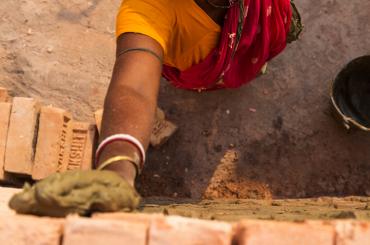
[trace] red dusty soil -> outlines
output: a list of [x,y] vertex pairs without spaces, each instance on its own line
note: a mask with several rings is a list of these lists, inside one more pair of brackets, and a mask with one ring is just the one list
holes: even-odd
[[[314,1],[297,0],[306,27],[302,40],[289,46],[283,54],[269,64],[268,73],[241,89],[199,93],[177,90],[164,81],[161,88],[159,104],[166,112],[168,118],[181,128],[161,150],[150,150],[146,167],[138,183],[140,192],[145,196],[161,196],[191,198],[254,198],[258,199],[315,197],[319,196],[370,195],[369,179],[370,169],[370,136],[360,132],[348,134],[332,119],[328,110],[330,81],[344,64],[353,58],[369,53],[370,39],[370,2],[366,0],[341,1],[323,0]],[[37,98],[46,104],[52,104],[70,110],[78,120],[92,119],[94,109],[101,108],[114,60],[114,19],[120,0],[62,0],[54,1],[32,0],[26,1],[16,0],[12,1],[0,1],[0,85],[13,90],[15,95],[25,95]]]

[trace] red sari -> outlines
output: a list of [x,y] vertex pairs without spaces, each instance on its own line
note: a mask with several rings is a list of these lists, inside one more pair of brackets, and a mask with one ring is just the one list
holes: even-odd
[[182,72],[176,68],[165,65],[163,69],[163,76],[179,88],[194,90],[208,90],[224,88],[236,88],[251,81],[258,75],[265,63],[280,53],[286,46],[286,40],[291,21],[292,13],[290,0],[230,0],[232,4],[226,16],[220,39],[219,45],[201,62]]

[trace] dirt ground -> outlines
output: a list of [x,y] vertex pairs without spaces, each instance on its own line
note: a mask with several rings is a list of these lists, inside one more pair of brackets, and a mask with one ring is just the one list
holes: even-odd
[[[370,2],[366,0],[341,1],[333,0],[296,0],[306,27],[302,40],[289,46],[284,53],[269,64],[268,74],[257,79],[253,83],[236,90],[228,90],[205,93],[196,93],[174,89],[166,81],[162,82],[159,104],[166,112],[169,119],[179,125],[180,129],[168,143],[159,150],[149,149],[149,156],[144,172],[138,183],[140,193],[147,197],[159,196],[164,197],[200,199],[227,198],[251,198],[255,199],[319,197],[324,196],[370,196],[370,135],[359,132],[348,134],[331,118],[328,108],[330,82],[344,64],[353,58],[370,53],[370,14]],[[114,27],[115,15],[121,0],[28,0],[0,1],[0,85],[13,90],[14,95],[31,96],[39,99],[45,103],[69,109],[77,119],[92,120],[93,111],[101,108],[112,70],[115,46]]]
[[351,197],[339,198],[322,197],[311,199],[293,199],[271,200],[254,200],[250,199],[228,200],[205,200],[198,202],[191,200],[165,199],[161,198],[153,199],[148,199],[141,210],[146,213],[162,213],[166,215],[178,215],[186,217],[213,220],[221,220],[231,222],[235,222],[244,219],[253,219],[300,222],[306,220],[322,220],[345,219],[370,220],[370,198],[366,197]]

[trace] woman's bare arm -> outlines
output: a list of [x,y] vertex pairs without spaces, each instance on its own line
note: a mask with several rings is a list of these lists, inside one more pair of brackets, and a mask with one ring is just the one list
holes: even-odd
[[[101,135],[100,140],[115,134],[129,134],[137,138],[147,148],[148,146],[156,109],[158,91],[161,75],[162,63],[156,56],[148,52],[140,51],[131,51],[117,57],[113,72],[112,78],[105,101]],[[156,53],[159,57],[163,57],[163,50],[159,43],[147,36],[133,33],[127,33],[120,36],[117,41],[117,55],[126,49],[141,48],[150,50]],[[119,155],[127,155],[132,157],[136,150],[133,146],[123,142],[114,142],[106,147],[99,160],[100,164],[107,159]],[[135,169],[131,163],[121,161],[105,168],[115,171],[133,185],[135,176]]]

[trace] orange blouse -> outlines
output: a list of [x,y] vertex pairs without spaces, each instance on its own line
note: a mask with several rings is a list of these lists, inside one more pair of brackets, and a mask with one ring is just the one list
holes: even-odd
[[221,30],[220,26],[215,22],[196,4],[194,0],[123,0],[118,13],[116,24],[116,35],[117,37],[124,33],[132,32],[146,35],[154,39],[162,46],[164,53],[164,64],[175,67],[182,71],[201,61],[215,48],[218,43]]

